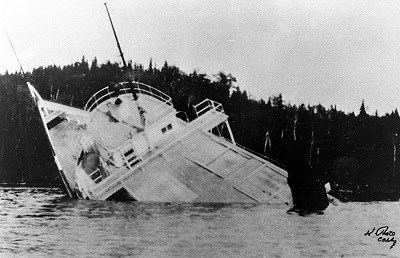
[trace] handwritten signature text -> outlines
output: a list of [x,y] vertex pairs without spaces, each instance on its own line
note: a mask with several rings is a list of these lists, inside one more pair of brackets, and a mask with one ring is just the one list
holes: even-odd
[[375,237],[373,236],[378,236],[377,242],[389,243],[392,243],[390,247],[391,250],[394,246],[395,246],[397,242],[395,238],[396,233],[393,231],[389,230],[389,227],[387,226],[382,226],[378,228],[375,227],[371,230],[367,230],[367,232],[363,235],[366,236],[370,236]]

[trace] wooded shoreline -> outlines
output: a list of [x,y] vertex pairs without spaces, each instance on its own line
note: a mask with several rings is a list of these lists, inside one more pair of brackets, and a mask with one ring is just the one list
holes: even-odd
[[[334,189],[347,193],[351,200],[369,201],[376,200],[398,200],[400,196],[399,144],[400,126],[400,117],[396,108],[391,114],[380,116],[376,113],[372,115],[366,113],[364,103],[360,103],[360,112],[346,114],[333,106],[326,108],[321,105],[311,106],[302,104],[298,106],[286,103],[281,95],[272,97],[267,100],[255,100],[245,91],[236,86],[236,80],[231,74],[219,73],[211,77],[195,71],[189,74],[183,72],[177,67],[165,64],[160,68],[154,68],[151,60],[148,68],[129,62],[128,67],[135,80],[151,85],[171,96],[176,109],[187,113],[189,119],[194,119],[193,106],[204,99],[209,98],[222,103],[229,119],[236,142],[282,164],[289,172],[304,176],[306,172],[316,175],[321,183],[330,182]],[[41,95],[45,99],[82,108],[93,93],[110,84],[127,80],[126,71],[122,71],[120,64],[108,62],[98,65],[96,58],[90,63],[83,57],[81,61],[62,67],[54,65],[36,68],[24,75],[17,73],[0,75],[0,174],[0,182],[13,184],[23,182],[31,186],[59,186],[60,182],[50,151],[45,139],[45,134],[40,122],[40,118],[27,89],[26,81],[31,82]]]

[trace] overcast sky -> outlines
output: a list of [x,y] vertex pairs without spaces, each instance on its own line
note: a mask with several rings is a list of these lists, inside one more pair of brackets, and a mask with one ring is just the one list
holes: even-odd
[[[333,105],[347,112],[358,111],[363,98],[369,114],[374,114],[377,109],[380,116],[400,106],[400,1],[365,1],[331,1],[325,0],[306,1],[260,0],[254,1],[224,0],[215,1],[205,0],[122,1],[108,0],[107,3],[126,59],[147,65],[151,57],[158,68],[166,61],[189,73],[195,70],[212,76],[220,71],[231,74],[237,78],[237,85],[246,90],[257,100],[282,93],[285,103],[298,104],[302,103],[314,105],[320,103],[326,107]],[[100,63],[107,61],[120,61],[118,52],[103,1],[93,0],[40,0],[0,0],[0,21],[8,32],[25,70],[31,71],[33,67],[52,65],[66,65],[80,60],[83,55],[90,61],[96,56]],[[19,69],[6,35],[3,29],[0,35],[0,73],[13,72]]]

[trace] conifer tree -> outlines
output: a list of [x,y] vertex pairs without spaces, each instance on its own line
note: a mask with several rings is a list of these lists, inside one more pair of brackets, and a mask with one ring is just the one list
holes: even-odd
[[364,100],[362,100],[362,104],[360,108],[359,118],[360,117],[366,117],[367,115],[364,104]]

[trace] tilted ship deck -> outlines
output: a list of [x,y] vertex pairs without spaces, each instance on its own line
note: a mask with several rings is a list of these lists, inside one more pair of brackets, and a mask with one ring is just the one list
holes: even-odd
[[[173,107],[171,98],[157,89],[139,82],[119,83],[118,88],[106,87],[94,94],[88,101],[84,109],[80,109],[44,100],[40,96],[33,86],[28,83],[32,95],[35,99],[53,150],[55,159],[67,190],[71,197],[99,200],[129,200],[163,202],[239,202],[291,203],[290,189],[287,184],[287,172],[264,158],[250,152],[236,144],[228,122],[228,117],[220,103],[207,99],[194,106],[197,117],[190,122],[177,116],[179,112]],[[222,129],[229,133],[230,139],[223,138]]]

